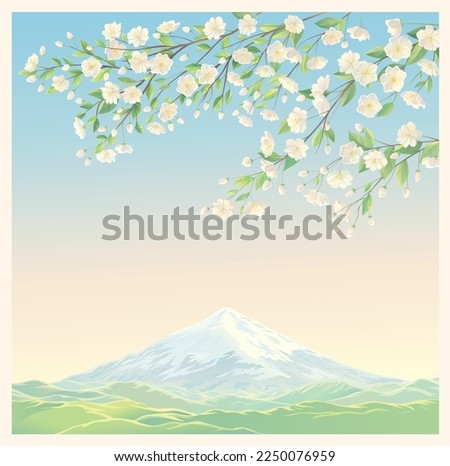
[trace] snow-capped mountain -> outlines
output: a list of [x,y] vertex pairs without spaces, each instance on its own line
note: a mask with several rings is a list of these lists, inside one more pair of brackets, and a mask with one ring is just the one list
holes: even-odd
[[208,318],[192,326],[177,332],[153,344],[140,353],[128,355],[118,360],[104,364],[86,372],[72,376],[68,380],[83,382],[98,382],[137,381],[161,387],[177,387],[197,391],[213,391],[230,393],[243,391],[248,392],[274,392],[294,389],[310,383],[330,381],[344,382],[360,387],[394,380],[340,364],[298,344],[289,338],[274,331],[258,322],[243,315],[234,310],[226,308],[213,314]]

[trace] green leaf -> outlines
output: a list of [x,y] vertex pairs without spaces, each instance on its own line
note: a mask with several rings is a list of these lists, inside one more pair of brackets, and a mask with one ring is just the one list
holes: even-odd
[[199,43],[198,45],[197,43],[197,48],[202,51],[209,51],[211,47],[211,46],[206,43]]
[[[267,161],[274,162],[276,162],[282,159],[283,157],[278,154],[274,152],[270,156],[266,157],[264,157]],[[264,154],[260,153],[261,156],[264,156],[262,155]]]
[[433,142],[427,144],[421,153],[419,160],[420,162],[426,157],[439,157],[439,142]]
[[141,111],[141,105],[138,101],[138,103],[133,104],[131,111],[131,115],[133,119],[136,119],[140,113]]
[[278,88],[271,88],[263,95],[263,99],[264,101],[272,99],[278,94],[279,90]]
[[242,19],[245,15],[249,15],[249,16],[253,17],[257,14],[256,13],[240,12],[233,12],[232,15],[239,19]]
[[425,26],[421,26],[421,27],[416,28],[412,30],[407,33],[409,36],[414,38],[417,39],[417,32],[425,28],[423,27]]
[[137,82],[133,79],[128,77],[118,77],[118,80],[122,82],[122,83],[129,84],[134,84]]
[[75,88],[77,86],[82,82],[83,76],[82,74],[78,74],[77,76],[76,74],[72,80],[72,84]]
[[99,106],[98,114],[103,114],[111,112],[116,106],[116,104],[108,104],[104,101],[102,101]]
[[61,65],[61,61],[59,59],[55,58],[52,57],[51,60],[54,64],[59,65]]
[[243,79],[243,80],[248,78],[252,76],[253,74],[253,73],[252,69],[249,69],[247,70],[243,73],[240,75],[241,79]]
[[413,48],[410,56],[407,60],[406,64],[413,64],[417,62],[423,58],[426,54],[427,52],[428,51],[416,43]]
[[307,54],[305,55],[304,55],[302,60],[301,63],[301,69],[302,73],[306,75],[307,74],[309,69],[308,70],[307,64],[310,58],[308,54]]
[[396,160],[395,160],[390,157],[394,152],[394,148],[390,147],[385,151],[385,155],[387,160],[387,165],[380,170],[381,177],[382,176],[385,180],[391,174],[395,167]]
[[349,80],[353,79],[353,75],[352,74],[348,74],[339,72],[334,73],[334,74],[338,79],[345,80]]
[[293,166],[298,163],[298,161],[288,156],[287,156],[284,161],[284,170],[287,170]]
[[251,183],[253,180],[252,176],[240,176],[242,177],[238,177],[234,182],[235,185],[239,187],[243,187]]
[[315,24],[319,27],[327,29],[331,27],[340,26],[342,27],[343,23],[343,20],[339,18],[333,17],[326,17],[316,22]]
[[39,75],[38,78],[39,79],[45,80],[51,78],[53,75],[55,70],[53,69],[50,69],[46,70]]
[[370,130],[366,129],[365,129],[363,133],[359,134],[358,134],[351,132],[348,133],[349,137],[349,140],[354,142],[359,146],[366,150],[373,148],[374,142],[374,138],[373,134]]
[[287,122],[287,120],[283,120],[285,121],[282,121],[279,129],[278,134],[283,134],[290,131],[290,128]]
[[324,131],[322,130],[318,130],[313,136],[311,142],[312,147],[319,147],[323,139],[324,135]]
[[394,107],[394,103],[393,102],[389,102],[389,103],[384,104],[382,108],[377,114],[376,116],[379,117],[385,116],[389,114],[393,111]]
[[223,100],[222,96],[217,96],[219,97],[216,97],[213,103],[213,108],[214,110],[220,108],[222,104],[222,100]]
[[365,161],[363,157],[360,158],[358,169],[358,173],[361,173],[367,170],[369,170],[368,169],[365,164]]
[[76,51],[72,53],[72,56],[77,57],[82,57],[86,56],[86,53],[80,51]]
[[263,32],[270,32],[278,28],[279,26],[276,24],[272,24],[268,23],[270,24],[261,25],[260,28]]
[[364,215],[368,212],[369,212],[372,206],[373,200],[371,195],[369,192],[364,198],[362,205],[362,214]]
[[405,184],[408,178],[409,172],[408,162],[405,160],[404,161],[397,165],[396,172],[396,176],[397,184],[401,187]]
[[228,90],[225,94],[225,104],[228,105],[231,103],[232,99],[232,94],[231,90]]
[[266,174],[267,173],[261,172],[255,179],[255,188],[256,190],[260,189],[263,185],[265,181],[269,179]]
[[333,142],[335,142],[335,133],[333,129],[333,128],[330,127],[330,129],[326,131],[325,132],[326,137]]
[[346,88],[341,97],[341,105],[344,106],[347,104],[352,100],[356,93],[356,85],[354,81]]
[[172,39],[168,36],[164,35],[161,35],[159,39],[159,42],[164,45],[168,46],[172,46],[174,44]]
[[236,200],[237,202],[246,200],[250,195],[250,192],[249,192],[242,194],[236,198]]
[[367,56],[375,58],[384,58],[387,56],[384,50],[384,47],[382,46],[376,46],[378,47],[373,48],[367,52],[366,53]]
[[95,132],[99,129],[100,125],[99,119],[95,117],[93,124],[93,131]]
[[194,73],[201,68],[201,65],[196,63],[194,63],[185,66],[185,70],[189,72]]
[[432,88],[433,82],[432,77],[431,79],[431,75],[426,81],[425,85],[427,92],[430,92]]
[[90,95],[98,99],[102,99],[102,94],[101,90],[97,89],[95,90],[94,90],[90,92],[89,91],[89,96]]

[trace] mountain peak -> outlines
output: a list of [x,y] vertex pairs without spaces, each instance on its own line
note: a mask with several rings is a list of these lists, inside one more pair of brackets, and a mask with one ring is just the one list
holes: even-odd
[[386,381],[388,379],[342,365],[298,344],[293,340],[246,316],[231,308],[222,308],[203,320],[189,327],[179,331],[153,344],[140,353],[128,355],[116,361],[104,364],[87,372],[73,376],[69,380],[102,382],[109,381],[140,381],[160,387],[179,387],[199,391],[216,390],[226,392],[250,391],[255,392],[271,392],[286,389],[295,389],[306,384],[318,382],[345,382],[362,386]]

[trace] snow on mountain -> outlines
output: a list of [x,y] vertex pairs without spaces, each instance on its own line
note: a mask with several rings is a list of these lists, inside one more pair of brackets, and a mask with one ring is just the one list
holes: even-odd
[[128,355],[118,360],[104,364],[86,372],[69,377],[69,380],[81,382],[121,382],[138,381],[161,387],[178,387],[196,391],[219,392],[265,392],[269,393],[295,389],[310,383],[321,382],[344,382],[361,387],[393,380],[340,364],[296,343],[287,337],[276,332],[258,322],[243,315],[232,309],[226,308],[213,314],[208,318],[192,326],[177,332],[153,344],[140,353]]

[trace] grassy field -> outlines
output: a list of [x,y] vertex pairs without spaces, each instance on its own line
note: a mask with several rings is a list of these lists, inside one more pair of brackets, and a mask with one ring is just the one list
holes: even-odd
[[62,387],[35,381],[14,385],[13,390],[13,433],[20,434],[246,434],[437,434],[439,427],[438,381],[434,380],[421,380],[410,384],[392,383],[361,389],[340,383],[324,383],[311,385],[292,392],[265,397],[198,393],[194,394],[178,390],[168,391],[138,383],[113,383],[103,387],[85,386]]

